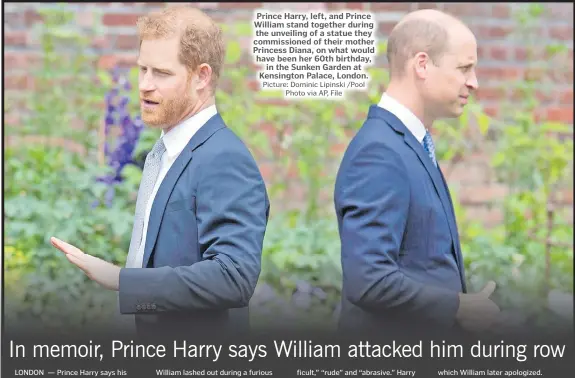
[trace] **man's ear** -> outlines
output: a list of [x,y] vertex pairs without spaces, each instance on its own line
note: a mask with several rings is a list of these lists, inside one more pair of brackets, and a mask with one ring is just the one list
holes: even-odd
[[203,89],[209,86],[210,84],[212,73],[212,69],[210,65],[203,63],[197,68],[196,73],[193,77],[195,81],[195,86],[198,90]]
[[418,52],[413,59],[413,66],[414,72],[416,77],[420,79],[426,79],[428,75],[429,71],[429,67],[432,62],[428,54],[424,52]]

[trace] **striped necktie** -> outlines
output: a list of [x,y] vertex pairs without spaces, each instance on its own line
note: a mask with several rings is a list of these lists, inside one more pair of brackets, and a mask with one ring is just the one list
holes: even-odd
[[430,158],[434,165],[435,166],[437,167],[437,163],[435,155],[435,149],[433,141],[431,135],[428,130],[426,133],[423,139],[423,146],[425,150],[428,154]]

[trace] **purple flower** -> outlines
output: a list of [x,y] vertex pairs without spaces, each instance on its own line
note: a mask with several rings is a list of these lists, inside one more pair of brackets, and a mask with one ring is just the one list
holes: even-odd
[[[108,176],[95,178],[97,181],[110,186],[105,195],[105,202],[107,206],[111,206],[115,192],[114,185],[123,182],[122,171],[128,164],[139,165],[135,162],[133,154],[136,148],[142,130],[144,125],[139,115],[132,116],[128,110],[129,100],[129,93],[121,94],[130,91],[133,88],[117,66],[111,73],[113,81],[115,85],[105,96],[106,109],[105,120],[105,136],[104,151],[107,161],[107,165],[113,169],[113,173]],[[118,128],[121,132],[115,144],[115,148],[111,151],[109,139],[113,128]],[[98,206],[97,200],[93,205]]]
[[[109,127],[115,124],[115,120],[112,114],[115,111],[111,110],[111,111],[109,110],[106,116],[105,123],[106,121],[106,125],[109,129]],[[108,109],[110,109],[109,107]]]

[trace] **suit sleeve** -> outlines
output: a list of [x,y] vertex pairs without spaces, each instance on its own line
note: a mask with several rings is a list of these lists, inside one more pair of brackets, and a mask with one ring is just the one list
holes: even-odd
[[410,188],[404,165],[398,155],[381,143],[371,142],[352,154],[341,174],[335,191],[336,208],[341,218],[340,234],[341,238],[343,276],[346,281],[344,296],[352,303],[368,311],[388,310],[401,313],[407,313],[449,326],[453,324],[459,304],[458,292],[423,284],[407,276],[397,264],[410,203]]
[[[255,162],[249,153],[236,150],[217,155],[205,164],[202,170],[197,196],[198,243],[203,256],[203,260],[190,266],[152,268],[148,269],[122,269],[120,276],[120,312],[125,313],[154,313],[166,311],[220,310],[247,306],[254,292],[261,269],[261,258],[263,243],[269,212],[269,204],[264,181]],[[139,310],[135,309],[139,303],[147,303],[152,305]]]

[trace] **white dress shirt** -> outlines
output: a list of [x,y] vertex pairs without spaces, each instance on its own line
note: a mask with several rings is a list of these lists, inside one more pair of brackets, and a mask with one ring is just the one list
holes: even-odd
[[427,131],[421,120],[410,110],[405,106],[386,93],[384,93],[378,105],[380,107],[387,110],[396,116],[410,131],[421,144]]

